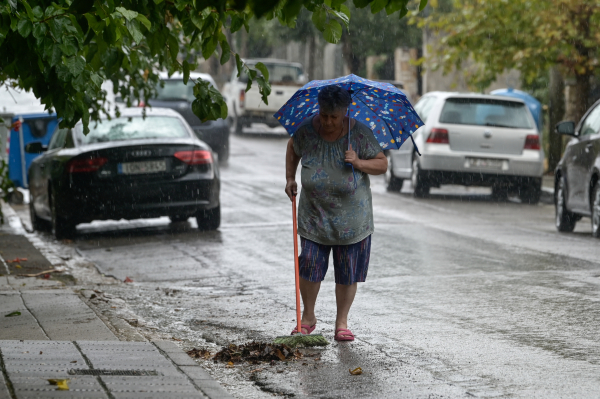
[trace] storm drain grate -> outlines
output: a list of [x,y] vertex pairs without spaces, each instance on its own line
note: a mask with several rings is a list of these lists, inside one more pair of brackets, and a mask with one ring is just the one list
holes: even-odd
[[91,370],[87,369],[70,369],[68,372],[69,375],[81,375],[104,376],[159,376],[158,372],[154,370],[121,370],[99,369],[95,369]]

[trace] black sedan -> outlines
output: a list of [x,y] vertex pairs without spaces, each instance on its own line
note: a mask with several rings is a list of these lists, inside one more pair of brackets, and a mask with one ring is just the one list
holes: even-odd
[[577,126],[572,122],[568,121],[557,124],[556,133],[572,137],[566,147],[565,152],[555,171],[555,192],[556,226],[559,231],[568,232],[573,231],[578,220],[585,216],[591,218],[592,235],[600,239],[600,100],[588,110]]
[[141,108],[124,109],[119,118],[105,119],[98,124],[90,123],[90,134],[83,135],[81,124],[72,129],[60,129],[55,132],[46,150],[40,143],[29,143],[25,150],[29,152],[43,152],[32,164],[29,170],[31,222],[35,230],[51,226],[56,238],[67,238],[74,235],[76,224],[105,219],[130,219],[169,216],[172,222],[184,221],[192,216],[196,217],[200,229],[214,230],[220,226],[220,182],[218,165],[214,162],[212,149],[197,137],[183,118],[174,110],[157,108],[147,109],[145,119]]

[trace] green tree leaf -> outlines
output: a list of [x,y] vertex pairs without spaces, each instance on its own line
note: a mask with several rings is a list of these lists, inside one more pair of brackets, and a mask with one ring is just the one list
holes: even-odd
[[17,28],[19,33],[22,37],[27,38],[32,31],[33,27],[33,25],[31,21],[27,19],[20,19],[18,23]]
[[419,11],[423,11],[426,6],[427,6],[428,0],[420,0],[419,9]]
[[338,43],[341,38],[342,34],[342,27],[338,21],[334,20],[329,20],[325,27],[324,32],[324,37],[328,42],[333,43]]
[[65,62],[65,65],[70,73],[74,76],[79,76],[83,71],[85,67],[85,60],[83,57],[79,56],[69,57]]
[[150,30],[152,26],[151,22],[143,15],[142,14],[138,14],[135,18],[143,25],[147,28],[146,29]]
[[130,21],[134,19],[138,16],[138,13],[134,11],[125,9],[124,7],[116,7],[116,10],[128,20],[126,21]]
[[267,83],[269,80],[269,72],[267,68],[262,62],[258,62],[255,66],[255,68],[259,70]]
[[383,10],[387,5],[390,0],[374,0],[371,4],[371,11],[374,15],[375,14]]
[[139,23],[137,20],[129,20],[127,21],[126,22],[126,26],[133,39],[136,43],[140,43],[143,41],[144,37],[140,30]]
[[327,12],[325,8],[321,7],[319,7],[313,12],[312,17],[312,21],[316,28],[321,31],[324,31],[327,21]]
[[220,39],[219,43],[221,48],[222,54],[221,52],[220,63],[221,65],[225,64],[230,58],[230,56],[231,50],[228,42],[226,37],[222,32],[220,35]]

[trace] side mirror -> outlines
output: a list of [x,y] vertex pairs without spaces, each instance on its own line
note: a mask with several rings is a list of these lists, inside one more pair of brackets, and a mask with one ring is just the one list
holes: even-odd
[[48,147],[44,145],[40,142],[30,142],[32,143],[28,143],[25,147],[25,152],[35,154],[39,154],[46,151]]
[[571,121],[565,121],[558,123],[555,128],[557,133],[561,135],[575,136],[575,123]]

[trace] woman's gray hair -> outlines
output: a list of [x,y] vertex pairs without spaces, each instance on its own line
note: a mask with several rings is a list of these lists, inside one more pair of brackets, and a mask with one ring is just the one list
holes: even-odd
[[339,87],[340,86],[330,85],[332,86],[327,86],[320,90],[318,97],[318,101],[320,109],[326,112],[334,112],[343,109],[345,110],[352,102],[351,97],[348,91]]

